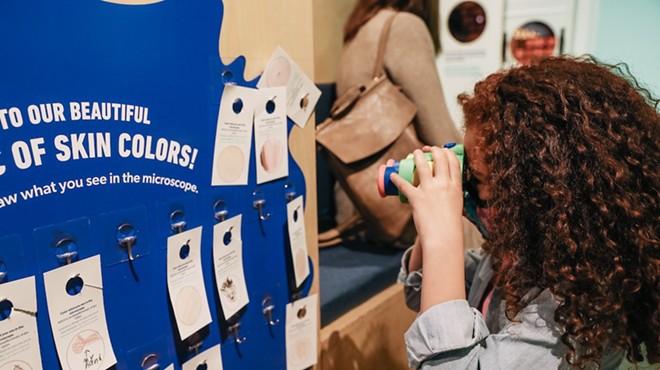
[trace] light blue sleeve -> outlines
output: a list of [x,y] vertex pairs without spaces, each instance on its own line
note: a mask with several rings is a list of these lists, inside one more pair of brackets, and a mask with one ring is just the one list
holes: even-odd
[[401,265],[397,279],[398,283],[403,284],[404,296],[406,304],[411,310],[419,312],[421,293],[420,293],[422,277],[422,269],[410,272],[408,270],[408,263],[410,256],[413,247],[409,247],[404,253],[401,259]]
[[[401,265],[397,281],[404,286],[404,296],[406,304],[411,310],[419,311],[421,295],[422,269],[414,271],[408,271],[408,264],[411,252],[413,247],[409,247],[404,253],[401,259]],[[465,252],[465,278],[466,294],[472,285],[472,280],[475,274],[479,264],[483,257],[481,249],[467,249]]]
[[560,339],[560,331],[553,318],[556,302],[549,291],[545,290],[521,311],[515,321],[508,321],[502,314],[499,321],[505,324],[496,334],[489,331],[481,313],[468,305],[466,300],[449,301],[435,306],[419,315],[405,335],[409,361],[409,365],[413,368],[438,370],[449,369],[489,369],[525,370],[532,369],[558,369],[563,362],[565,347]]
[[[559,304],[548,289],[533,288],[523,299],[527,303],[514,320],[508,320],[504,313],[504,305],[499,294],[494,294],[489,313],[488,325],[481,312],[469,305],[467,300],[455,300],[436,305],[419,314],[405,335],[409,364],[410,368],[429,370],[489,370],[493,369],[514,370],[552,370],[569,368],[564,359],[567,349],[561,340],[561,329],[554,319],[554,313]],[[403,284],[408,306],[418,310],[421,293],[422,271],[407,271],[410,249],[403,256],[398,281]],[[483,254],[476,250],[466,251],[466,287],[472,287],[472,276],[479,275]],[[600,362],[601,370],[616,370],[624,357],[624,351],[609,348]],[[484,284],[483,280],[474,284]]]
[[[454,368],[477,369],[478,363],[470,352],[475,347],[490,334],[480,313],[469,306],[467,300],[454,300],[434,306],[418,316],[405,335],[405,339],[410,368],[420,368],[425,361],[436,358],[440,355],[447,354],[447,368]],[[456,360],[460,360],[462,367],[456,367]]]

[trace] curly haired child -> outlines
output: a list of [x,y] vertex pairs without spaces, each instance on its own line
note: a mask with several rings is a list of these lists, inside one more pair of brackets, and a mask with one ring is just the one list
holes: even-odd
[[[473,93],[459,96],[465,119],[465,174],[461,173],[457,157],[449,149],[425,148],[433,154],[433,169],[428,167],[420,149],[415,154],[420,185],[414,186],[394,173],[392,180],[410,201],[418,234],[417,243],[405,254],[399,279],[404,285],[407,303],[421,312],[405,336],[411,367],[427,369],[525,369],[587,368],[616,369],[625,357],[634,364],[646,359],[652,364],[660,362],[660,214],[659,205],[660,157],[658,151],[660,118],[657,100],[620,66],[608,66],[587,58],[553,57],[498,72],[477,83]],[[478,205],[477,212],[489,235],[482,250],[464,252],[460,223],[465,188]]]

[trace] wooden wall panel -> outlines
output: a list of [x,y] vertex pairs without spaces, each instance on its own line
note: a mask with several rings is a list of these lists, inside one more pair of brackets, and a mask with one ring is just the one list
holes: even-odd
[[321,332],[321,351],[320,370],[401,370],[408,369],[404,334],[415,319],[416,313],[408,309],[405,304],[402,285],[394,284],[323,328]]
[[[224,12],[219,43],[220,53],[223,63],[228,64],[240,56],[244,56],[246,60],[245,80],[251,80],[257,77],[263,72],[270,57],[277,46],[281,46],[286,52],[311,79],[314,80],[314,57],[312,0],[282,0],[274,1],[252,0],[223,0]],[[310,293],[319,293],[318,267],[316,174],[316,155],[314,133],[314,115],[312,115],[304,129],[296,125],[290,133],[289,142],[290,153],[301,168],[305,178],[306,194],[305,222],[308,251],[314,266],[314,279]]]
[[314,53],[315,81],[318,83],[331,83],[336,81],[337,67],[339,55],[342,46],[343,32],[343,26],[348,16],[358,0],[313,0],[314,7],[313,11],[314,17],[314,42],[315,48]]

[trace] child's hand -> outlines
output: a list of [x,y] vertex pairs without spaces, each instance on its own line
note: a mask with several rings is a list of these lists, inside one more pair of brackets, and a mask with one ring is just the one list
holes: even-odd
[[415,249],[421,247],[414,262],[415,267],[421,263],[424,270],[421,292],[420,312],[424,312],[435,305],[452,300],[465,299],[462,211],[463,206],[462,187],[462,176],[458,159],[451,150],[434,147],[430,149],[433,161],[433,171],[428,165],[422,151],[417,149],[414,153],[416,170],[419,181],[419,186],[412,185],[396,174],[391,174],[391,180],[407,198],[412,207],[414,221],[419,234]]
[[433,171],[429,166],[421,150],[415,150],[414,155],[419,185],[415,186],[405,180],[395,173],[391,175],[391,180],[407,198],[413,209],[413,217],[420,238],[421,244],[425,250],[437,245],[444,247],[455,246],[458,237],[460,241],[460,245],[462,249],[462,210],[463,206],[462,185],[462,176],[458,159],[455,154],[450,150],[437,147],[425,147],[424,149],[431,152],[433,160]]

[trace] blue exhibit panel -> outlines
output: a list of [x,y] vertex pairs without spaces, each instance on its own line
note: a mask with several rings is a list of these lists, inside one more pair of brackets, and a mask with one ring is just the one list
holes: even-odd
[[[145,369],[156,363],[163,369],[172,362],[177,370],[194,355],[220,344],[225,369],[286,367],[284,321],[286,304],[308,294],[314,271],[300,289],[292,285],[293,278],[286,223],[286,205],[292,196],[306,195],[305,180],[299,165],[289,156],[289,175],[257,186],[254,153],[250,157],[248,185],[214,187],[210,185],[218,109],[225,83],[255,87],[256,81],[242,81],[245,61],[242,57],[225,66],[218,51],[223,11],[221,0],[178,1],[170,0],[135,6],[97,0],[80,1],[6,0],[0,2],[0,219],[0,285],[30,276],[36,276],[39,345],[44,369],[60,369],[48,311],[43,273],[100,254],[107,327],[117,361],[116,369]],[[167,240],[175,233],[202,227],[201,263],[212,322],[187,339],[181,341],[167,291]],[[216,288],[212,255],[213,227],[221,216],[227,218],[242,215],[243,264],[250,303],[233,317],[224,317]],[[262,211],[271,215],[263,221],[254,205],[255,199],[266,200]],[[263,308],[273,305],[270,324]],[[231,327],[238,323],[238,339]],[[294,123],[287,121],[289,133]]]

